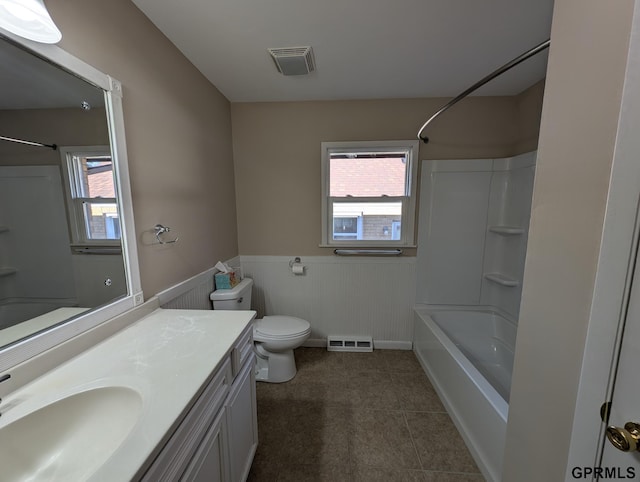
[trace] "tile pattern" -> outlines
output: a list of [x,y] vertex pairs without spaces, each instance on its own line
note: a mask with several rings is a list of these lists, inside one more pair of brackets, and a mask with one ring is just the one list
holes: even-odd
[[257,383],[259,445],[248,480],[260,482],[308,481],[371,482],[480,482],[484,480],[412,351],[378,350],[371,353],[352,353],[328,352],[324,349],[302,347],[295,351],[298,373],[292,381],[281,384]]

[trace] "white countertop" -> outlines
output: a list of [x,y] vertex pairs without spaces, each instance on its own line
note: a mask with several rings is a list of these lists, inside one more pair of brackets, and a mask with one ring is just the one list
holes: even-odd
[[243,331],[255,316],[254,311],[229,311],[171,310],[159,309],[130,326],[6,397],[0,406],[0,429],[37,407],[85,390],[102,387],[120,386],[133,388],[142,395],[142,412],[135,426],[121,445],[96,473],[83,475],[81,469],[74,480],[108,481],[129,480],[137,474],[140,468],[154,451],[214,371],[224,360]]

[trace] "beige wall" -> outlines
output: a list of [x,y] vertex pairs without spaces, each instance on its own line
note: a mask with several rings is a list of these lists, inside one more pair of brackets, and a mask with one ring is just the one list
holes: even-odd
[[[47,7],[64,35],[60,47],[121,81],[123,85],[123,105],[132,187],[133,203],[143,288],[147,297],[184,279],[213,266],[218,259],[226,259],[238,255],[229,103],[181,54],[129,0],[47,0]],[[168,225],[181,241],[171,246],[148,246],[146,232],[157,223]]]
[[582,358],[589,315],[620,104],[634,0],[607,2],[596,0],[555,0],[550,54],[541,124],[535,185],[512,387],[503,480],[507,482],[549,481],[564,480]]
[[[418,129],[430,115],[443,105],[447,99],[420,99],[271,103],[232,103],[233,139],[238,217],[239,251],[244,255],[328,255],[332,250],[318,247],[321,239],[321,207],[320,146],[322,141],[392,140],[415,139]],[[510,156],[524,146],[534,150],[538,129],[539,111],[535,107],[535,98],[541,104],[542,88],[534,87],[526,92],[526,100],[515,97],[474,97],[466,99],[451,109],[428,128],[429,144],[421,144],[419,159],[485,158]],[[415,250],[406,250],[407,254],[415,254]]]
[[545,86],[544,79],[515,97],[517,121],[517,135],[514,145],[514,154],[519,154],[531,151],[537,149],[542,108],[542,102]]

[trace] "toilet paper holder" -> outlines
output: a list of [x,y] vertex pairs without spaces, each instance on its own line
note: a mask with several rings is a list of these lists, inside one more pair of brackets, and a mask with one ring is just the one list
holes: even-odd
[[301,258],[299,257],[295,257],[294,259],[289,261],[289,267],[292,268],[294,264],[300,264],[301,262]]
[[289,261],[289,266],[293,274],[297,275],[301,275],[304,274],[305,268],[305,267],[301,262],[301,258],[299,257],[295,257],[294,259]]

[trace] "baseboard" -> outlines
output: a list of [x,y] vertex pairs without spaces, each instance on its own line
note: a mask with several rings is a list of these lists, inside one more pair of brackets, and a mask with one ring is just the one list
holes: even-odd
[[412,350],[414,344],[410,341],[400,341],[378,340],[374,340],[374,349],[402,350]]
[[[378,340],[374,340],[374,349],[404,350],[413,350],[413,343],[410,341],[400,341]],[[310,338],[302,345],[305,347],[309,347],[326,348],[327,344],[326,338]]]
[[311,338],[306,340],[306,342],[301,346],[307,347],[326,348],[327,344],[327,342],[326,338],[311,339]]

